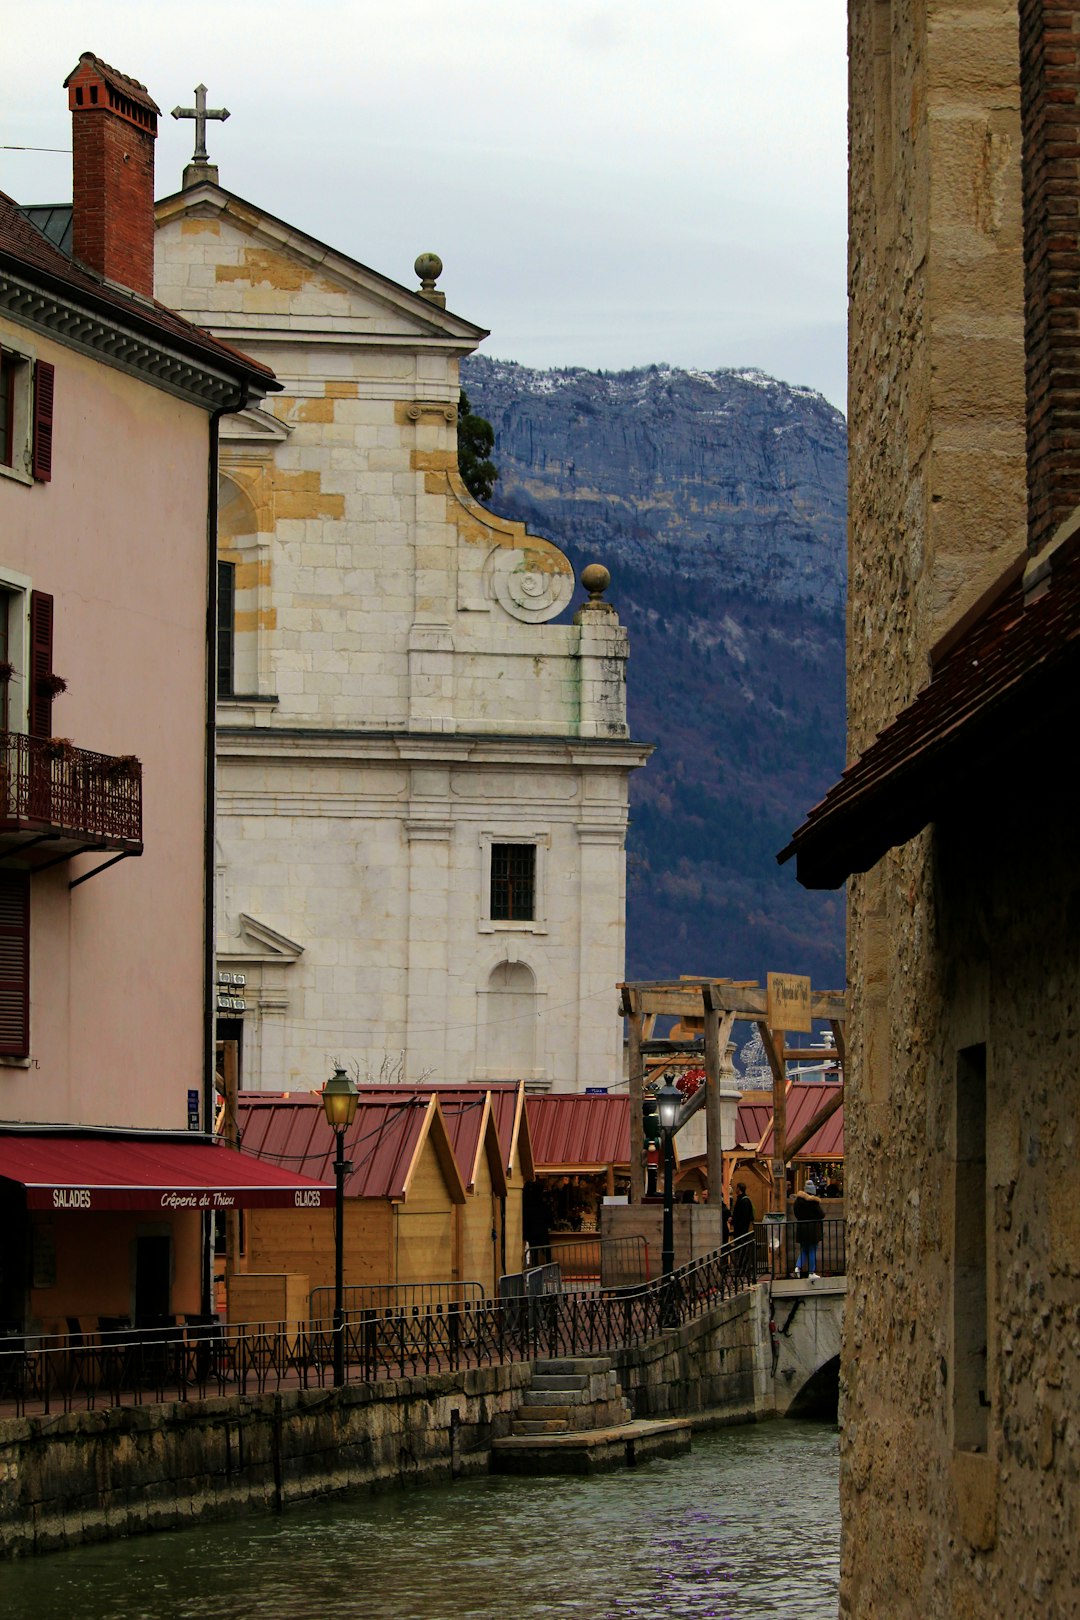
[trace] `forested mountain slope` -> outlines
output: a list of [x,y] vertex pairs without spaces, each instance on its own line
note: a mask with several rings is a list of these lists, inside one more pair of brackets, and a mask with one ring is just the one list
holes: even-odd
[[500,477],[489,505],[557,541],[576,565],[601,560],[614,576],[609,596],[630,632],[629,696],[632,735],[657,745],[657,753],[633,781],[629,862],[628,973],[643,978],[711,973],[756,978],[770,969],[806,973],[827,989],[843,985],[843,896],[807,894],[773,857],[844,763],[844,634],[846,429],[843,417],[820,396],[749,371],[687,372],[664,366],[601,374],[577,370],[541,371],[477,356],[462,371],[472,409],[493,422]]

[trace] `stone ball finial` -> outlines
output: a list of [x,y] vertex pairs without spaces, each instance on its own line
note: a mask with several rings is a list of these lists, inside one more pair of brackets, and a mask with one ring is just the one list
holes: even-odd
[[441,308],[445,308],[445,295],[436,289],[436,281],[443,271],[442,259],[435,253],[427,252],[419,255],[415,261],[414,269],[421,282],[418,295]]
[[591,563],[583,569],[580,577],[582,586],[589,591],[591,602],[599,602],[611,583],[610,571],[604,565],[597,563]]
[[443,271],[443,262],[437,254],[430,252],[420,253],[415,261],[414,268],[416,275],[420,278],[423,291],[433,291],[437,280]]

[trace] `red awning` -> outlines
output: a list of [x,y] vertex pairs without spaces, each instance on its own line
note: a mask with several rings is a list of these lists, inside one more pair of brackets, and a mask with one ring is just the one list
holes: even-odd
[[0,1136],[0,1176],[25,1186],[29,1209],[96,1211],[128,1209],[172,1211],[190,1208],[211,1211],[263,1207],[332,1207],[334,1186],[310,1179],[238,1151],[208,1143],[52,1135],[12,1134]]

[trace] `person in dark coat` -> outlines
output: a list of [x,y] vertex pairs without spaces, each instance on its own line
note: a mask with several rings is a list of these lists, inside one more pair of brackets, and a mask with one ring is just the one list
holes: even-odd
[[794,1202],[795,1234],[799,1249],[794,1275],[797,1279],[801,1274],[812,1279],[817,1278],[817,1256],[823,1233],[823,1211],[818,1200],[803,1191],[798,1194]]
[[[753,1234],[755,1216],[754,1207],[747,1193],[745,1184],[739,1181],[736,1185],[736,1196],[731,1207],[730,1224],[732,1239],[737,1241]],[[756,1272],[756,1261],[753,1242],[745,1243],[737,1253],[736,1270],[738,1276],[753,1280]]]

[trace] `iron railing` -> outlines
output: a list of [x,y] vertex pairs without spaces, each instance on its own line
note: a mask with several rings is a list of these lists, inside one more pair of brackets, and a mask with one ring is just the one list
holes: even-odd
[[134,757],[115,757],[79,748],[62,739],[41,738],[13,732],[0,732],[0,830],[40,830],[55,834],[91,838],[110,844],[142,846],[142,766]]
[[[452,1308],[466,1304],[474,1306],[484,1301],[483,1285],[474,1281],[432,1281],[408,1284],[348,1285],[343,1289],[343,1303],[346,1320],[373,1311],[386,1316],[407,1315],[415,1317],[424,1314],[444,1315]],[[309,1315],[311,1325],[331,1325],[334,1309],[334,1287],[321,1285],[310,1292]]]
[[[521,1300],[451,1302],[443,1312],[387,1314],[378,1308],[357,1312],[344,1323],[346,1382],[368,1382],[489,1366],[506,1362],[612,1352],[647,1342],[755,1283],[754,1240],[749,1235],[673,1273],[670,1278],[613,1293],[572,1292],[542,1295],[523,1310]],[[319,1325],[278,1323],[237,1325],[205,1322],[148,1331],[131,1330],[54,1339],[0,1338],[0,1413],[52,1412],[332,1386],[335,1340],[332,1329]]]
[[819,1223],[819,1236],[811,1257],[798,1239],[797,1227],[802,1224],[791,1220],[765,1223],[756,1227],[758,1271],[776,1280],[794,1278],[796,1265],[801,1261],[801,1273],[804,1277],[810,1270],[822,1277],[841,1276],[846,1274],[846,1221],[842,1219],[826,1220]]
[[597,1235],[530,1245],[526,1251],[526,1270],[551,1265],[558,1266],[565,1286],[569,1288],[620,1288],[650,1282],[650,1261],[648,1243],[644,1235],[630,1235],[614,1238],[603,1238]]

